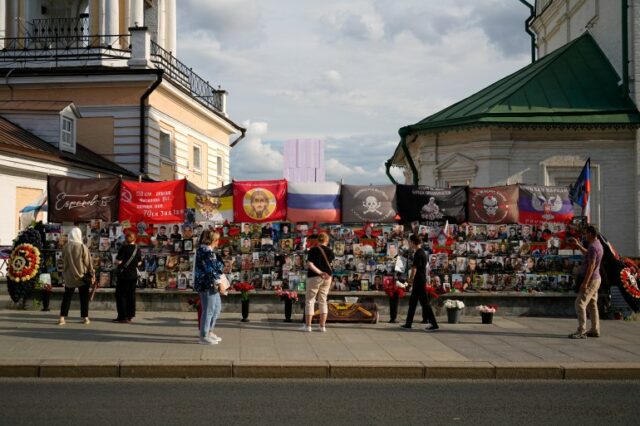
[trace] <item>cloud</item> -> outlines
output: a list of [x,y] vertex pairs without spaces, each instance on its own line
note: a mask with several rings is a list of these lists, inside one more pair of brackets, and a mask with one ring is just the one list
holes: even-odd
[[339,40],[340,36],[361,41],[367,41],[378,40],[384,36],[384,25],[383,20],[374,9],[365,4],[356,6],[351,10],[341,8],[330,14],[323,16],[322,22],[333,31],[334,40]]
[[282,149],[271,143],[266,142],[262,139],[268,134],[268,124],[265,122],[254,122],[246,121],[241,124],[247,129],[246,137],[231,151],[231,174],[233,178],[240,179],[276,179],[282,177],[283,165],[283,160]]

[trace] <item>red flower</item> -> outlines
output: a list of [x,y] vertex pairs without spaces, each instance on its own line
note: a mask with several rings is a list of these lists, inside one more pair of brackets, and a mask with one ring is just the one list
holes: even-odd
[[429,286],[425,286],[425,288],[427,292],[428,297],[431,299],[438,299],[439,297],[439,295],[435,287]]
[[242,282],[235,284],[233,287],[235,291],[238,291],[244,293],[248,292],[255,289],[255,287],[249,283],[247,282]]
[[396,282],[393,280],[389,280],[383,287],[384,290],[389,297],[392,297],[397,296],[400,298],[404,297],[405,293],[405,289],[396,285]]

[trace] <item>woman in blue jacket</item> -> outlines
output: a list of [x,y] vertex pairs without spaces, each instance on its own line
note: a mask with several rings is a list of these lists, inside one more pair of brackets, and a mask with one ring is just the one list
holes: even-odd
[[199,294],[202,308],[202,313],[199,344],[212,345],[218,344],[222,339],[217,336],[214,331],[216,321],[221,311],[221,300],[218,285],[219,279],[223,272],[224,264],[219,256],[214,251],[218,246],[220,234],[212,230],[204,230],[201,235],[199,248],[196,253],[195,261],[194,288]]

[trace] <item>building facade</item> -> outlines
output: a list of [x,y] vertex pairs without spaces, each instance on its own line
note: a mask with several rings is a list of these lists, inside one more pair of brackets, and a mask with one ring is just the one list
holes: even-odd
[[535,34],[537,60],[530,65],[451,106],[416,123],[400,129],[401,142],[386,165],[404,167],[406,182],[433,186],[470,185],[479,187],[517,183],[566,186],[575,182],[587,158],[591,158],[592,174],[592,220],[623,254],[633,256],[640,254],[640,223],[637,212],[640,205],[640,148],[638,134],[640,118],[637,107],[637,88],[634,84],[638,62],[636,57],[640,44],[640,3],[635,0],[616,2],[592,0],[538,0],[530,21],[530,28]]

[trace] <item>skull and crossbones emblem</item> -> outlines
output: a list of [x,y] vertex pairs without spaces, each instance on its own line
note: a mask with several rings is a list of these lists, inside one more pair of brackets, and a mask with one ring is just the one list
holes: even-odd
[[488,196],[484,197],[482,203],[483,203],[483,207],[488,216],[495,216],[499,207],[497,198],[495,196],[491,195],[486,195]]
[[375,213],[382,215],[382,213],[379,209],[382,205],[382,203],[378,201],[376,197],[372,196],[368,196],[363,202],[363,206],[366,210],[362,214]]

